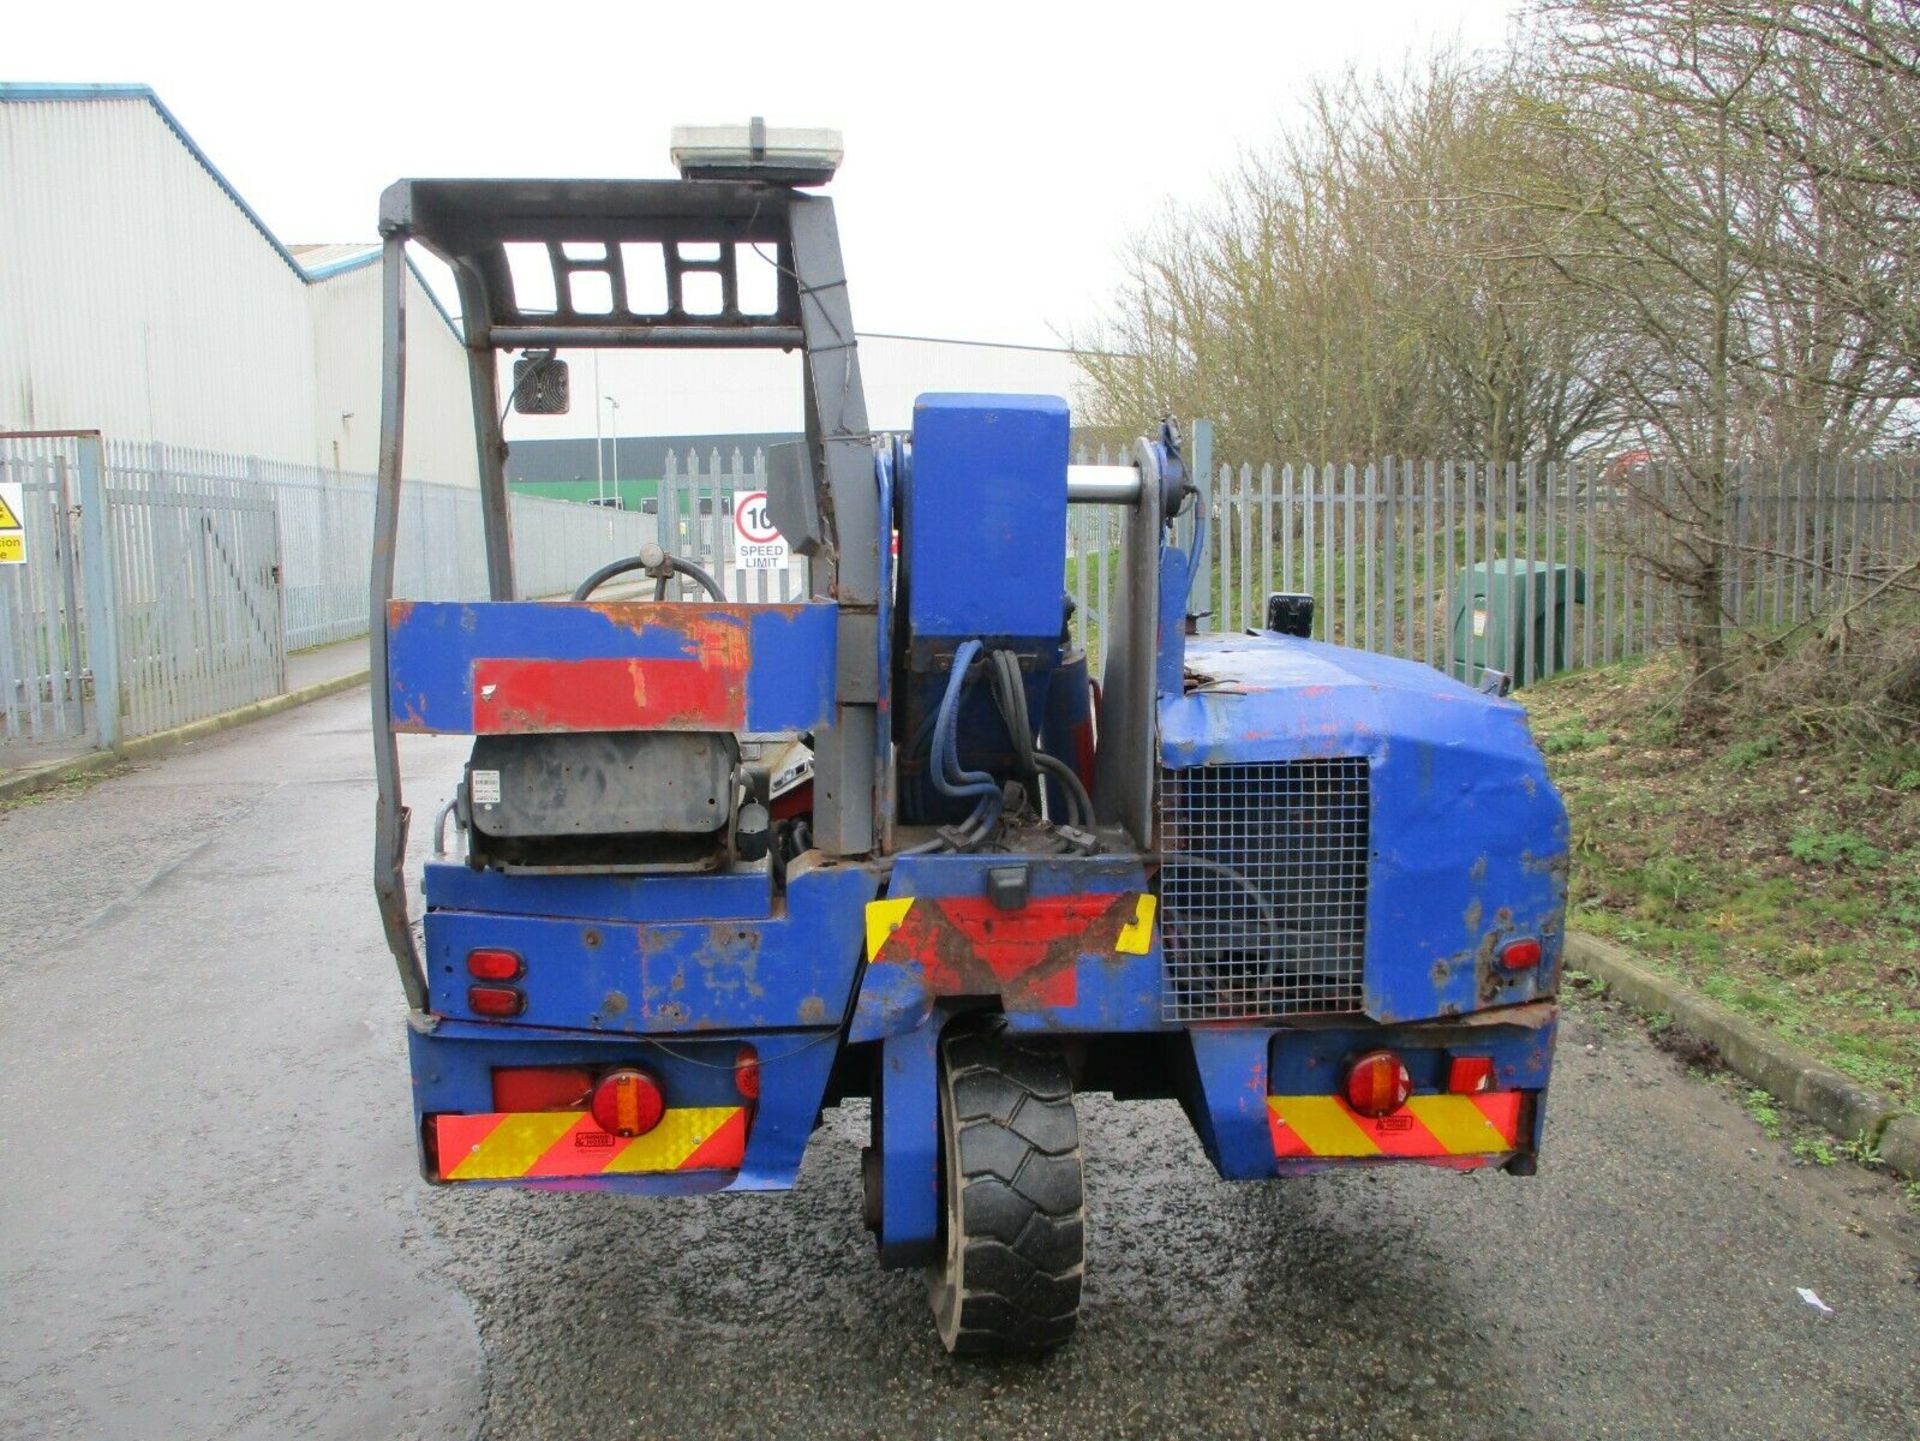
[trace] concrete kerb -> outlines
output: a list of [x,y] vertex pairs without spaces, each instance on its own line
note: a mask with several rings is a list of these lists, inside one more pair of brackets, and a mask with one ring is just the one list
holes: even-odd
[[1920,1117],[1906,1113],[1889,1097],[1870,1090],[1800,1048],[1737,1015],[1673,979],[1646,968],[1613,942],[1580,933],[1567,935],[1564,966],[1598,978],[1611,994],[1644,1014],[1665,1014],[1677,1028],[1712,1045],[1730,1070],[1768,1091],[1784,1104],[1842,1138],[1875,1144],[1888,1167],[1908,1177],[1920,1177]]
[[1920,1116],[1902,1113],[1891,1120],[1879,1138],[1878,1146],[1881,1157],[1890,1168],[1907,1177],[1920,1179]]
[[369,681],[369,671],[362,669],[277,695],[218,715],[128,741],[115,750],[93,752],[18,770],[0,777],[0,803],[51,789],[74,779],[108,770],[127,761],[149,758],[249,722],[364,685]]

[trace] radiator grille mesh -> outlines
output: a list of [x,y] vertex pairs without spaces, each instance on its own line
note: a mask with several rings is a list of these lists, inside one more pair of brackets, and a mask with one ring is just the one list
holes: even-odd
[[1160,873],[1165,1019],[1175,1022],[1278,1017],[1309,1012],[1349,1012],[1361,1010],[1368,870],[1370,793],[1368,762],[1361,757],[1162,770],[1159,789]]

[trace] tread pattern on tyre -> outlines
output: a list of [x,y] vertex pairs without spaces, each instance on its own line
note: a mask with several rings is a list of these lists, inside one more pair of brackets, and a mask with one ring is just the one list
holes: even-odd
[[950,1348],[958,1355],[1035,1355],[1057,1347],[1072,1337],[1084,1273],[1084,1187],[1071,1083],[1064,1057],[1042,1043],[1023,1042],[999,1028],[951,1035],[942,1042],[959,1171],[960,1267],[946,1304],[959,1308]]

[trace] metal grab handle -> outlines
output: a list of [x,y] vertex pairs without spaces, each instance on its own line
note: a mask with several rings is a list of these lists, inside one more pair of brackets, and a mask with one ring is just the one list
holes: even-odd
[[1111,504],[1132,505],[1138,501],[1142,481],[1141,472],[1135,464],[1112,465],[1070,464],[1067,469],[1067,496],[1069,504]]

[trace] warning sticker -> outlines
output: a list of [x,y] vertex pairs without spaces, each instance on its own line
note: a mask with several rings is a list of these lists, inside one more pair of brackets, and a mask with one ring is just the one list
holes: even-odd
[[501,779],[500,772],[496,770],[476,770],[471,773],[471,799],[474,804],[483,805],[495,805],[501,801]]
[[0,482],[0,565],[14,565],[25,564],[27,559],[24,523],[23,482]]
[[1488,620],[1488,612],[1483,609],[1475,609],[1472,614],[1472,635],[1477,638],[1482,638],[1486,635]]

